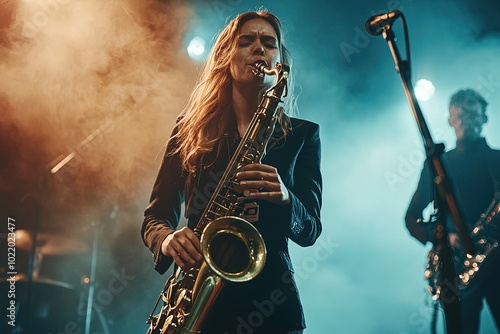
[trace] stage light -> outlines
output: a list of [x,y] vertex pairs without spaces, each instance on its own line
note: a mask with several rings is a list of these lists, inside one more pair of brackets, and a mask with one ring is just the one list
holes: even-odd
[[418,80],[414,89],[417,99],[421,101],[427,101],[434,95],[435,89],[435,88],[431,81],[424,79],[420,79],[422,80]]
[[190,57],[196,60],[200,60],[203,58],[205,51],[205,41],[203,38],[199,37],[194,37],[189,43],[188,48],[187,46],[187,51]]

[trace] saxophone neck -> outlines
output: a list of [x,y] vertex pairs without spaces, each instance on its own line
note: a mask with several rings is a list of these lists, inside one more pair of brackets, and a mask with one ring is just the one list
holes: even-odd
[[271,75],[280,76],[282,72],[289,72],[289,66],[285,64],[278,62],[276,64],[274,68],[270,68],[267,63],[263,60],[258,60],[253,64],[254,68],[253,73],[254,75],[261,76],[265,74],[267,75]]

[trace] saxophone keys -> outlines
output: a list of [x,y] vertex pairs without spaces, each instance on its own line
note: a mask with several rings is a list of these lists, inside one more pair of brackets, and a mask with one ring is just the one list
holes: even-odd
[[227,201],[231,204],[234,204],[238,202],[238,198],[235,194],[231,194],[226,197]]
[[432,275],[432,274],[431,270],[425,270],[424,274],[424,278],[427,279],[429,279]]
[[460,274],[459,277],[464,285],[468,285],[469,281],[470,281],[470,277],[468,273],[466,272],[467,273]]
[[191,304],[191,299],[186,289],[184,289],[179,292],[174,308],[177,308],[184,309]]
[[170,315],[166,318],[165,323],[161,331],[161,334],[175,334],[178,328],[178,319],[172,315]]
[[250,163],[255,161],[255,157],[254,154],[250,154],[252,153],[245,155],[244,158],[248,164],[249,163]]

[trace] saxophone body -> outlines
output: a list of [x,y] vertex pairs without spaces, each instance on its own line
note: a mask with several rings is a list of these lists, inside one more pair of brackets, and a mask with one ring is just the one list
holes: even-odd
[[476,255],[467,254],[463,251],[458,253],[457,257],[460,261],[461,266],[457,269],[462,290],[472,290],[482,278],[496,264],[498,267],[498,249],[500,238],[500,192],[497,192],[494,198],[486,211],[479,218],[471,232],[471,239],[474,243],[477,251]]
[[[494,198],[487,209],[480,216],[476,222],[470,234],[471,239],[478,253],[474,255],[465,252],[463,247],[459,244],[452,249],[453,258],[457,277],[457,287],[462,295],[466,295],[474,290],[483,278],[494,266],[498,266],[500,254],[498,250],[500,239],[500,192],[496,192]],[[439,250],[435,245],[430,251],[428,255],[428,261],[424,276],[429,282],[428,290],[435,300],[439,299],[440,294],[441,272],[441,262]]]
[[[150,326],[146,334],[178,334],[199,333],[207,313],[223,287],[225,281],[244,282],[252,279],[260,273],[265,263],[266,249],[262,236],[253,225],[241,217],[243,212],[242,202],[243,198],[236,174],[242,167],[252,163],[258,163],[265,156],[267,143],[272,135],[277,120],[282,108],[278,108],[282,95],[286,96],[287,79],[289,71],[288,65],[277,63],[275,68],[269,69],[264,61],[259,61],[254,64],[254,75],[276,75],[274,86],[265,91],[257,110],[220,180],[197,225],[193,231],[200,240],[203,260],[191,268],[177,268],[173,275],[169,277],[152,312],[147,321]],[[159,314],[154,315],[157,306],[162,299],[163,305]]]

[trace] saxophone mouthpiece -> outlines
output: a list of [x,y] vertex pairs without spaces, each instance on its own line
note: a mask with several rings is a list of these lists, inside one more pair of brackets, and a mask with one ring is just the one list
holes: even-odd
[[264,72],[269,69],[269,67],[266,61],[262,60],[258,60],[258,61],[251,65],[255,68],[252,71],[253,74],[257,76],[265,76],[263,75],[267,72]]

